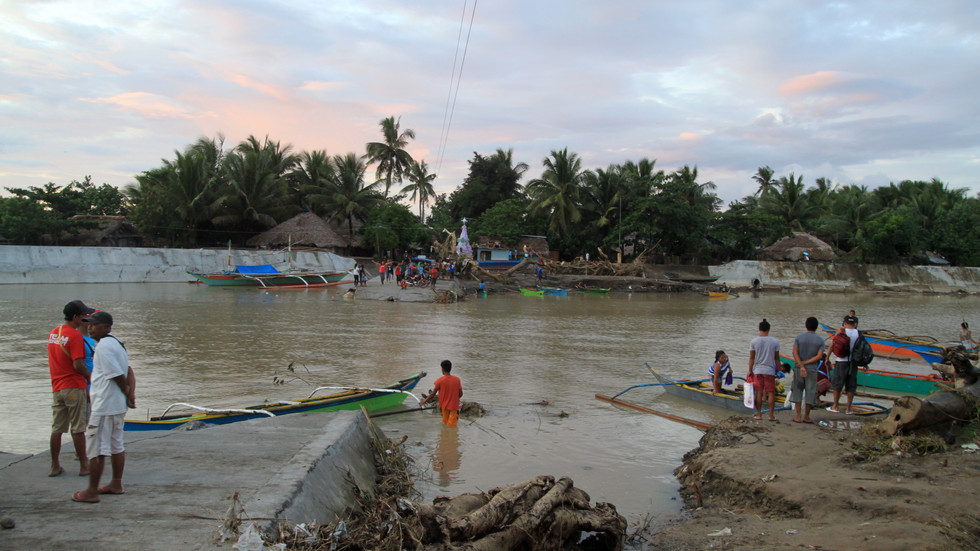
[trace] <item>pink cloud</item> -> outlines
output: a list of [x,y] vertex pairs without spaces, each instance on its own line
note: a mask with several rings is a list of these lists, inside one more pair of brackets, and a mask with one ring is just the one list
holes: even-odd
[[285,91],[276,86],[259,82],[246,75],[239,74],[231,77],[231,80],[242,87],[254,90],[264,95],[270,96],[282,101],[287,100],[289,97]]
[[700,135],[696,133],[688,132],[683,132],[678,136],[682,140],[696,140],[700,138]]
[[130,92],[109,97],[101,98],[78,98],[79,101],[115,105],[125,111],[133,112],[150,119],[182,118],[192,118],[191,114],[184,109],[171,103],[169,99],[159,95],[142,92]]
[[821,71],[812,74],[795,77],[784,82],[778,89],[779,93],[790,95],[800,95],[825,90],[833,86],[840,84],[843,80],[838,72],[834,71]]

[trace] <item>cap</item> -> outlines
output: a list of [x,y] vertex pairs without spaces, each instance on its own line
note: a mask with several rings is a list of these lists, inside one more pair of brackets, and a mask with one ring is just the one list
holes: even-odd
[[96,310],[87,306],[80,300],[73,300],[65,305],[63,312],[67,320],[73,319],[75,315],[89,316],[94,313]]
[[113,322],[112,316],[107,312],[100,310],[83,319],[84,321],[96,324],[107,324],[111,326]]
[[859,322],[858,321],[857,317],[849,315],[848,315],[843,318],[843,322],[846,323],[851,323],[856,324]]

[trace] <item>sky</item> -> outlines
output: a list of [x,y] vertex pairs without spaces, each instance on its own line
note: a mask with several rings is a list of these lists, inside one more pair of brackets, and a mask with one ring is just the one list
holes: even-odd
[[407,0],[309,1],[220,0],[62,1],[0,0],[0,188],[67,184],[90,175],[95,183],[126,187],[140,173],[160,166],[198,139],[224,135],[227,150],[252,135],[291,145],[294,152],[325,149],[329,155],[364,152],[366,142],[381,141],[380,120],[391,115],[417,134],[406,149],[436,173],[436,193],[449,193],[464,181],[473,155],[511,149],[515,160],[531,166],[522,183],[539,176],[549,152],[568,148],[589,170],[646,158],[667,172],[696,165],[701,182],[713,181],[725,204],[756,192],[752,177],[759,167],[772,166],[776,176],[801,175],[809,188],[817,178],[872,188],[898,181],[940,179],[951,187],[980,193],[980,9],[974,0],[832,2],[820,0],[682,0],[597,2],[593,0]]

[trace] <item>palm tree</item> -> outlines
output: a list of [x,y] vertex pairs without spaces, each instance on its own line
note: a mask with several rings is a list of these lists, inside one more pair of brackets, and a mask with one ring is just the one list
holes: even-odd
[[792,173],[787,177],[781,177],[775,187],[762,197],[761,202],[767,212],[781,219],[790,229],[801,231],[809,227],[811,221],[817,213],[817,207],[810,203],[804,189],[803,176],[797,177]]
[[224,168],[228,178],[228,190],[218,200],[222,213],[212,220],[216,225],[231,226],[251,230],[257,227],[267,228],[273,226],[285,217],[297,213],[299,206],[284,200],[287,195],[287,188],[284,176],[296,163],[299,158],[290,153],[291,146],[283,146],[266,138],[261,145],[253,135],[241,143],[225,159]]
[[328,194],[321,198],[326,201],[326,206],[333,215],[340,217],[348,222],[349,238],[352,244],[354,239],[353,226],[353,219],[357,218],[364,221],[371,209],[382,203],[385,199],[378,191],[380,181],[365,186],[366,166],[361,158],[352,152],[342,156],[338,155],[334,157],[333,163],[336,170],[334,181]]
[[513,177],[514,189],[506,190],[501,190],[501,195],[506,198],[510,198],[516,196],[521,187],[519,181],[529,169],[529,164],[522,162],[514,163],[512,147],[505,151],[499,147],[491,158],[499,162],[502,166],[504,171],[509,172]]
[[760,185],[756,193],[756,196],[763,197],[771,191],[776,184],[773,178],[774,170],[768,166],[757,168],[757,173],[751,178]]
[[[304,208],[315,212],[313,204],[310,197],[328,193],[329,188],[335,177],[335,171],[330,158],[325,150],[317,150],[310,152],[303,152],[299,157],[298,165],[288,174],[289,189],[297,199],[298,203]],[[317,212],[320,216],[325,213]]]
[[598,169],[594,172],[587,172],[583,179],[583,188],[585,199],[583,207],[594,215],[596,228],[605,228],[610,224],[612,215],[616,212],[621,194],[621,174],[619,168],[615,165],[610,165],[606,170]]
[[400,126],[400,117],[397,121],[392,117],[387,117],[380,122],[384,142],[369,142],[366,147],[368,163],[378,163],[376,176],[379,181],[384,177],[385,187],[385,197],[389,193],[392,183],[396,181],[400,183],[405,175],[410,171],[413,160],[411,156],[405,149],[408,144],[408,140],[416,138],[414,130],[408,129],[399,134]]
[[543,160],[544,171],[541,177],[529,182],[527,189],[533,200],[529,208],[532,213],[547,212],[549,216],[548,228],[557,233],[560,239],[565,235],[569,226],[581,220],[580,201],[580,186],[587,171],[583,172],[581,166],[581,159],[574,153],[569,153],[566,148],[561,151],[552,150],[550,156]]
[[412,165],[407,177],[412,183],[406,186],[402,189],[402,193],[407,193],[411,192],[411,200],[414,201],[418,196],[419,206],[419,214],[420,220],[424,225],[424,206],[430,198],[435,196],[435,192],[431,182],[438,176],[435,174],[429,174],[426,162],[423,160]]

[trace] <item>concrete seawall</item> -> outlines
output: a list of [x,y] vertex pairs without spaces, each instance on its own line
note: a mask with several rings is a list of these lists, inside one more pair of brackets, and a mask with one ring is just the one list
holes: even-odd
[[927,293],[948,293],[961,292],[973,294],[980,294],[980,268],[964,267],[868,265],[857,264],[808,262],[736,261],[708,268],[710,275],[719,277],[719,282],[738,287],[751,287],[756,280],[764,288],[792,289],[826,291],[893,291]]
[[[88,477],[76,477],[78,465],[69,442],[62,449],[62,464],[67,471],[54,479],[47,476],[51,461],[47,451],[30,456],[0,455],[0,517],[12,519],[16,526],[0,533],[0,549],[119,550],[230,549],[235,540],[218,545],[213,541],[231,504],[228,498],[238,491],[241,507],[242,530],[251,518],[267,531],[281,518],[295,523],[334,522],[347,505],[355,505],[353,481],[360,491],[374,493],[376,473],[368,422],[362,412],[296,414],[198,429],[126,433],[126,464],[123,479],[125,495],[103,495],[97,504],[72,502],[72,493],[87,487]],[[102,483],[109,482],[111,468],[107,464]]]
[[[227,269],[229,265],[241,264],[245,265],[272,264],[281,268],[289,262],[286,251],[246,250],[232,250],[230,256],[228,250],[210,249],[180,249],[101,247],[0,246],[0,284],[184,282],[194,280],[185,271],[217,272]],[[298,269],[322,271],[347,271],[353,268],[355,260],[325,252],[293,252],[291,264]]]

